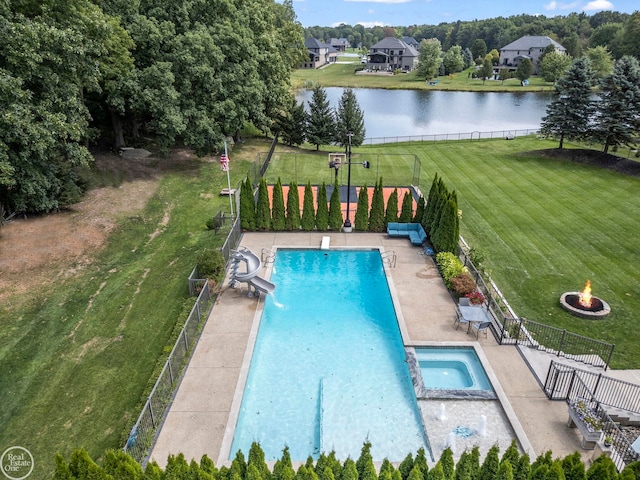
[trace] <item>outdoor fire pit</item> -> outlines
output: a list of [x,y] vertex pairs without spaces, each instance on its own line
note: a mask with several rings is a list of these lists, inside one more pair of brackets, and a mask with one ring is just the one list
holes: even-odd
[[567,311],[575,316],[588,319],[598,319],[606,317],[611,311],[610,306],[603,300],[591,294],[591,283],[588,279],[583,292],[566,292],[561,295],[560,300],[561,306]]

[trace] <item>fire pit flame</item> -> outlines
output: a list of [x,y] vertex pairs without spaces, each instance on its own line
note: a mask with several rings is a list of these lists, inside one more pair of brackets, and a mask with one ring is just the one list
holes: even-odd
[[579,304],[586,308],[591,308],[592,305],[591,284],[590,280],[587,280],[586,284],[583,290],[580,294],[579,297]]

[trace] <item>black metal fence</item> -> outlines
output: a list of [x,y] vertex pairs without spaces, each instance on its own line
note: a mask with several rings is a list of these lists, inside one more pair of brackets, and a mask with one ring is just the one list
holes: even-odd
[[632,442],[637,437],[637,433],[628,434],[624,427],[624,422],[619,419],[624,415],[630,416],[640,416],[640,386],[597,373],[552,361],[549,368],[543,389],[548,398],[552,400],[564,400],[569,404],[583,402],[601,420],[603,435],[611,440],[611,457],[619,471],[630,463],[640,460],[640,454],[633,449]]
[[476,268],[468,254],[469,249],[467,244],[461,239],[460,257],[469,272],[476,282],[478,288],[486,297],[489,311],[491,315],[494,334],[500,344],[521,345],[551,353],[593,366],[607,368],[613,353],[614,345],[554,327],[523,318],[518,318],[500,291],[491,279],[486,281],[483,274]]
[[370,138],[365,138],[363,145],[374,145],[391,143],[430,142],[457,141],[469,141],[487,139],[505,139],[510,140],[518,137],[538,134],[539,129],[524,129],[520,130],[502,130],[486,132],[481,132],[477,131],[462,133],[452,133],[425,135],[401,136],[382,137]]
[[215,299],[209,288],[203,288],[200,293],[179,335],[151,392],[146,401],[141,413],[131,431],[123,450],[134,458],[137,462],[144,464],[147,459],[158,429],[169,406],[185,365],[196,342],[201,327],[208,315]]

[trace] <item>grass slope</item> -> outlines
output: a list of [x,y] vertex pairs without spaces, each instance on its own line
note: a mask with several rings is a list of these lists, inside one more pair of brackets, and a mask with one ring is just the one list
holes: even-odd
[[[187,278],[195,262],[195,252],[201,248],[221,245],[225,236],[222,232],[217,235],[205,229],[205,221],[219,209],[228,210],[228,198],[217,194],[227,183],[226,176],[216,163],[202,163],[199,171],[174,172],[162,178],[159,190],[143,211],[123,219],[106,247],[86,270],[76,276],[31,293],[31,301],[17,308],[11,304],[0,307],[2,326],[0,333],[0,391],[2,395],[0,414],[0,445],[21,445],[30,450],[36,460],[33,478],[51,478],[54,454],[59,451],[68,459],[72,449],[85,447],[93,458],[99,458],[107,448],[121,448],[126,433],[142,408],[143,395],[159,358],[170,351],[172,334],[179,320],[184,320],[195,299],[187,299]],[[236,183],[250,164],[240,160],[241,156],[236,150],[231,170]]]

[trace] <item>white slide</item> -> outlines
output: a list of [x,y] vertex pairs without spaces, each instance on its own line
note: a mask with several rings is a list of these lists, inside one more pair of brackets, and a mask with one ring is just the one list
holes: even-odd
[[[232,271],[231,280],[231,285],[234,286],[236,282],[242,282],[254,287],[255,291],[260,291],[270,295],[275,289],[275,285],[267,280],[258,275],[262,267],[262,262],[255,254],[245,247],[244,247],[232,254],[233,263],[231,267]],[[240,262],[246,263],[246,271],[243,273],[236,273]],[[251,294],[251,288],[248,293]]]

